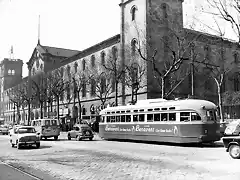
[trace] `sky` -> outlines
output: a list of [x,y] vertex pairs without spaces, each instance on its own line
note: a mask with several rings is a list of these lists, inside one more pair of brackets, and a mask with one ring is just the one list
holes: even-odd
[[[33,51],[37,44],[38,34],[39,14],[40,16],[40,41],[42,45],[77,50],[82,50],[120,33],[120,8],[119,6],[120,0],[0,0],[0,61],[4,58],[9,58],[11,46],[13,46],[13,52],[14,58],[22,59],[24,63],[23,70],[23,77],[27,76],[27,68],[26,64],[29,60]],[[201,7],[206,5],[203,0],[184,0],[184,19],[186,26],[194,24],[194,28],[201,30],[203,29],[201,25],[195,23],[197,18],[197,22],[202,21],[208,25],[210,21],[214,24],[213,18],[201,13]],[[226,26],[225,22],[221,22],[221,25]],[[227,33],[231,35],[233,33]]]

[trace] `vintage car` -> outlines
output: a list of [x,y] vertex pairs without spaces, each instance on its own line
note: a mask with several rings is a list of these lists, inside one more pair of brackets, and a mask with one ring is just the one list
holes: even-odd
[[8,135],[9,131],[9,129],[7,125],[0,125],[0,134],[7,135]]
[[228,123],[226,127],[224,132],[224,136],[236,136],[240,135],[240,120],[235,120],[233,121]]
[[79,141],[83,139],[86,139],[93,140],[94,134],[90,126],[86,124],[76,124],[73,126],[73,130],[69,131],[67,136],[69,141],[70,140],[73,138],[74,138]]
[[230,156],[234,159],[240,159],[240,136],[230,136],[228,137],[224,137],[222,138],[224,146],[225,147],[227,152],[229,152]]
[[40,138],[38,134],[36,134],[36,131],[34,127],[30,126],[18,126],[13,128],[13,132],[10,135],[10,142],[13,148],[16,145],[19,150],[22,146],[27,146],[36,145],[36,148],[39,148],[40,146]]

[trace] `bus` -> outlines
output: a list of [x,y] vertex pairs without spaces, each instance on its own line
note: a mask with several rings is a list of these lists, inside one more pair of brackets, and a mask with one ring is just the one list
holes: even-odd
[[149,99],[138,101],[136,104],[123,106],[111,107],[107,107],[100,112],[101,118],[99,125],[99,134],[103,139],[110,140],[118,139],[150,141],[160,142],[183,143],[211,143],[220,140],[221,137],[220,132],[220,126],[219,119],[217,115],[217,106],[213,103],[207,100],[193,99],[167,100],[163,99]]

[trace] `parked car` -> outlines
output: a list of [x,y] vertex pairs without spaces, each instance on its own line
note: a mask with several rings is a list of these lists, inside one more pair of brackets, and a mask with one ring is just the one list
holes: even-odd
[[224,135],[224,133],[227,127],[228,123],[229,122],[221,122],[220,125],[220,132],[223,137]]
[[36,132],[35,128],[31,126],[18,126],[20,127],[15,127],[12,134],[10,134],[10,142],[13,148],[16,145],[19,150],[22,146],[27,146],[36,145],[36,148],[39,148],[40,146],[40,138],[38,134]]
[[240,135],[240,120],[235,120],[233,121],[228,123],[226,128],[224,132],[224,136],[234,136],[238,135],[236,136]]
[[8,135],[9,132],[8,125],[0,125],[0,133],[4,135]]
[[223,139],[224,148],[225,147],[227,152],[229,152],[229,155],[234,159],[240,159],[240,136],[233,136],[229,137],[225,137],[221,138]]
[[79,141],[83,139],[86,139],[93,140],[94,134],[90,126],[86,124],[76,124],[73,126],[73,130],[69,131],[68,132],[68,140],[72,140],[70,139],[74,138]]

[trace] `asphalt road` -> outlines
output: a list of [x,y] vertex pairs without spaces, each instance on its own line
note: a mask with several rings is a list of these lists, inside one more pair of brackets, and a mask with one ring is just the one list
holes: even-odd
[[[66,180],[194,180],[228,180],[226,179],[236,180],[240,180],[240,160],[233,160],[226,151],[221,142],[216,143],[215,146],[206,146],[202,147],[188,146],[183,146],[164,144],[141,143],[133,142],[103,141],[95,138],[93,141],[75,141],[74,139],[68,142],[66,134],[60,137],[58,141],[51,140],[41,141],[41,145],[40,149],[30,148],[26,148],[19,150],[16,148],[12,148],[9,142],[9,137],[0,135],[0,159],[7,163],[9,163],[45,180],[49,180],[52,178]],[[5,173],[8,171],[2,171]]]

